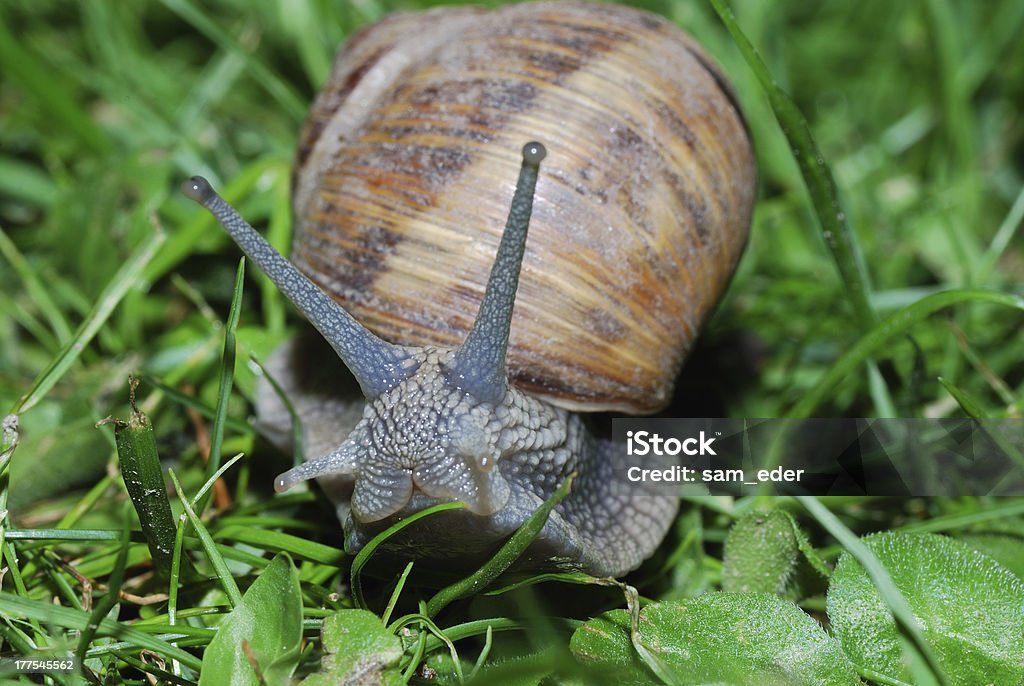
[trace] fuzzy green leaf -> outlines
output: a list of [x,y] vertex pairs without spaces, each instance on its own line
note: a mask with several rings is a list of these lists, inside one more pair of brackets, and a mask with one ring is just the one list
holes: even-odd
[[348,609],[337,611],[325,619],[322,631],[323,650],[328,654],[322,659],[321,672],[308,677],[301,682],[305,686],[325,686],[342,683],[371,683],[386,686],[396,686],[403,683],[398,665],[403,652],[401,640],[387,629],[374,613],[360,609]]
[[780,593],[784,590],[799,559],[799,549],[790,516],[782,510],[773,510],[768,512],[752,511],[740,518],[731,529],[725,543],[722,579],[723,590],[730,592],[750,592]]
[[630,614],[624,610],[612,610],[592,619],[575,631],[571,639],[570,648],[575,657],[581,662],[595,668],[595,673],[600,673],[606,676],[607,680],[630,686],[652,684],[658,683],[635,650],[630,640]]
[[[837,643],[810,617],[792,603],[770,594],[711,593],[688,601],[650,604],[640,612],[639,639],[677,684],[683,685],[714,683],[741,686],[855,686],[860,683],[853,666],[842,653]],[[630,642],[628,614],[623,611],[613,611],[588,622],[573,634],[571,648],[577,659],[598,669],[600,675],[618,683],[641,684],[659,683],[644,669]]]
[[[865,537],[862,541],[882,563],[911,608],[950,684],[1024,684],[1024,582],[992,559],[958,541],[937,535],[886,532]],[[848,656],[863,669],[894,679],[910,681],[910,673],[903,660],[897,628],[891,613],[860,564],[845,552],[837,565],[826,602],[834,633]]]
[[211,684],[237,686],[262,683],[273,684],[287,683],[299,659],[299,645],[302,634],[302,600],[297,572],[288,556],[282,553],[277,555],[243,596],[241,602],[221,624],[204,654],[200,686]]
[[1024,581],[1024,542],[1019,533],[1020,529],[1015,530],[1008,528],[1014,525],[1024,527],[1024,523],[1018,517],[1001,524],[1000,529],[973,531],[971,533],[959,536],[958,539],[992,558]]

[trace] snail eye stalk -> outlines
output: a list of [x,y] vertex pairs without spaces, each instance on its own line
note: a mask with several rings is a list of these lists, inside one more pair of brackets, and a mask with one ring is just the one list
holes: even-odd
[[521,168],[506,224],[478,314],[466,339],[457,351],[449,369],[449,375],[456,384],[479,400],[497,404],[505,394],[507,386],[505,361],[508,344],[511,321],[532,210],[540,163],[546,157],[546,148],[539,142],[530,142],[523,147]]
[[402,367],[408,356],[402,348],[384,341],[365,328],[278,252],[216,192],[205,178],[196,176],[183,183],[182,190],[185,195],[201,205],[211,213],[249,259],[256,264],[324,337],[356,378],[365,397],[372,399],[394,387],[413,372]]

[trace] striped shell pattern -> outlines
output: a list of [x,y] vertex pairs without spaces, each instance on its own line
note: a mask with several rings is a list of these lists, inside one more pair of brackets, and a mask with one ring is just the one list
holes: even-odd
[[727,285],[746,240],[757,180],[752,148],[741,114],[719,69],[693,40],[663,18],[620,6],[573,3],[535,3],[495,9],[444,8],[423,13],[393,15],[354,35],[337,59],[331,79],[317,99],[300,141],[294,184],[295,239],[292,260],[360,322],[388,341],[410,345],[458,346],[474,320],[504,224],[523,140],[541,140],[550,152],[539,182],[515,308],[508,356],[509,378],[516,387],[565,408],[588,411],[611,410],[635,414],[654,412],[670,399],[673,381],[692,342]]

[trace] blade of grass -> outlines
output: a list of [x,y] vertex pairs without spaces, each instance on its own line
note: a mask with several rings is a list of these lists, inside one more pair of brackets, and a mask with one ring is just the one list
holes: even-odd
[[114,424],[119,463],[126,489],[135,508],[157,572],[164,579],[170,574],[176,527],[168,499],[154,433],[149,419],[136,405],[135,393],[138,382],[133,376],[129,381],[130,417],[127,422],[111,418],[102,421],[97,425],[109,422]]
[[[401,678],[403,684],[408,684],[412,677],[418,670],[418,666],[422,661],[425,654],[426,640],[431,633],[420,631],[414,640],[417,641],[411,651],[407,647],[404,659],[408,661],[406,666],[402,673]],[[423,601],[419,601],[420,616],[425,616],[426,612]],[[440,641],[439,637],[435,635],[434,638]]]
[[[999,448],[1010,461],[1016,464],[1018,470],[1024,470],[1024,453],[998,431],[990,431],[983,420],[990,418],[976,400],[964,391],[942,377],[938,377],[938,381],[943,387],[955,400],[967,416],[979,421],[975,422],[975,430],[986,437]],[[1016,475],[1010,472],[989,493],[989,495],[1001,495],[1005,484],[1013,479]],[[1013,491],[1012,485],[1010,491],[1011,495]]]
[[419,520],[441,512],[463,508],[464,504],[460,502],[450,502],[448,503],[441,503],[425,509],[397,522],[372,538],[355,556],[351,565],[351,587],[354,605],[360,609],[368,609],[362,590],[361,575],[362,569],[379,547],[395,534]]
[[790,418],[809,417],[833,388],[873,354],[879,351],[895,337],[906,333],[912,326],[938,310],[964,301],[985,302],[1024,310],[1024,297],[981,290],[960,289],[947,291],[928,296],[905,308],[893,313],[873,328],[845,352],[813,387],[785,415]]
[[1009,521],[1014,517],[1024,516],[1024,498],[1020,499],[997,499],[995,505],[978,511],[940,515],[928,520],[912,522],[900,527],[900,531],[917,532],[954,532],[958,530],[965,530],[985,523]]
[[174,484],[178,496],[184,508],[189,521],[196,532],[210,561],[216,572],[232,607],[237,607],[242,597],[236,582],[219,551],[215,542],[189,502],[173,470],[169,470],[168,474]]
[[[141,381],[166,395],[169,399],[187,409],[193,410],[208,419],[213,419],[217,416],[216,408],[212,408],[198,399],[194,396],[186,394],[151,375],[142,373],[138,376]],[[253,426],[243,421],[228,416],[225,420],[225,427],[237,433],[255,433]]]
[[243,55],[248,69],[258,83],[262,84],[269,94],[297,124],[305,118],[307,107],[303,98],[285,81],[276,73],[267,67],[260,58],[244,48],[237,39],[204,14],[200,8],[187,0],[162,0],[163,5],[189,23],[222,50]]
[[[546,628],[550,626],[565,626],[565,634],[570,634],[585,623],[581,620],[558,617],[545,618],[541,620],[531,619],[519,619],[503,617],[497,617],[487,619],[475,620],[451,626],[445,628],[445,634],[451,641],[457,641],[478,636],[486,635],[489,628],[493,632],[520,631],[530,631],[540,626]],[[435,650],[443,645],[436,637],[428,636],[426,648],[429,652]]]
[[767,96],[781,128],[788,141],[810,195],[823,237],[836,264],[861,328],[866,329],[875,324],[877,317],[870,304],[868,279],[863,263],[859,258],[860,250],[841,205],[834,177],[812,136],[806,120],[787,93],[781,89],[756,50],[739,27],[731,10],[723,0],[710,0],[712,4],[749,66],[760,82]]
[[481,595],[499,595],[523,588],[547,582],[558,582],[577,585],[596,585],[608,587],[621,587],[620,583],[612,579],[591,576],[582,572],[546,572],[540,574],[536,574],[524,579],[517,580],[504,586],[484,591]]
[[426,614],[430,617],[434,617],[451,602],[480,592],[512,565],[540,533],[554,507],[569,494],[574,475],[570,475],[559,487],[515,532],[488,561],[472,574],[457,582],[437,592],[427,603]]
[[218,479],[232,467],[233,465],[244,457],[244,453],[238,453],[230,459],[205,481],[203,485],[193,498],[193,504],[201,498],[213,488]]
[[36,650],[34,643],[25,633],[15,626],[8,624],[9,618],[6,616],[0,619],[0,635],[9,645],[12,648],[15,655],[27,656],[33,654]]
[[[184,521],[185,517],[179,517],[176,529],[171,571],[168,587],[168,602],[167,611],[168,623],[172,626],[176,625],[178,616],[177,605],[182,563],[184,556],[184,547],[186,528]],[[174,667],[175,673],[179,673],[177,663]]]
[[411,560],[406,566],[399,578],[384,611],[381,616],[381,621],[387,626],[391,615],[404,587],[409,575],[413,568],[415,562]]
[[36,101],[47,121],[73,135],[76,142],[100,155],[111,152],[113,145],[110,138],[96,123],[96,119],[74,95],[79,90],[68,82],[60,69],[36,59],[36,52],[17,42],[8,30],[4,21],[0,21],[0,64],[4,65],[4,75],[15,82],[23,94]]
[[109,653],[116,656],[120,660],[139,671],[139,673],[147,675],[152,683],[169,685],[192,686],[195,682],[190,679],[185,679],[177,674],[171,673],[159,668],[155,664],[141,661],[127,651],[110,649]]
[[985,284],[991,276],[992,272],[1018,232],[1024,219],[1024,186],[1022,186],[1012,206],[996,232],[975,271],[972,281],[979,286]]
[[55,590],[53,597],[55,603],[67,605],[79,609],[83,609],[82,602],[78,595],[79,591],[71,585],[70,579],[74,578],[79,584],[79,588],[84,589],[88,588],[88,580],[80,577],[71,565],[60,559],[54,551],[43,549],[36,559],[36,564],[52,585]]
[[483,667],[486,662],[492,647],[493,633],[492,627],[488,626],[485,636],[484,645],[468,677],[468,678],[471,683],[476,676]]
[[63,376],[74,363],[131,288],[137,283],[145,266],[155,255],[165,239],[165,233],[158,228],[141,244],[118,271],[99,297],[93,308],[76,331],[74,335],[61,352],[37,378],[28,392],[19,399],[11,410],[11,414],[22,414],[36,405]]
[[69,529],[77,523],[81,517],[91,510],[96,504],[102,500],[106,490],[114,483],[114,479],[109,473],[95,483],[85,495],[77,499],[74,505],[60,520],[56,525],[56,529]]
[[[955,182],[954,190],[957,196],[954,206],[958,208],[958,215],[964,218],[976,216],[978,199],[982,197],[978,190],[980,186],[975,139],[978,124],[974,121],[975,111],[972,99],[972,89],[964,68],[965,56],[961,27],[954,7],[946,0],[930,0],[924,4],[931,31],[929,43],[934,46],[939,90],[942,106],[942,131],[949,142],[947,148],[951,155],[949,170]],[[969,264],[977,268],[978,256],[971,250]],[[965,238],[970,232],[957,232],[953,240]],[[969,249],[971,244],[965,241],[964,247]]]
[[10,466],[11,460],[19,441],[19,419],[15,413],[4,417],[0,426],[0,550],[7,550],[7,539],[6,535],[9,524],[8,502],[10,482]]
[[118,530],[92,529],[52,529],[40,528],[38,529],[10,529],[6,532],[8,539],[15,540],[64,541],[93,542],[121,540]]
[[949,686],[949,682],[918,624],[913,611],[882,564],[860,539],[851,531],[829,510],[813,496],[796,496],[795,498],[862,566],[883,598],[897,622],[931,670],[936,681],[944,686]]
[[208,116],[211,110],[215,111],[225,97],[230,97],[232,88],[246,67],[245,57],[239,53],[221,52],[208,62],[195,80],[186,98],[181,104],[176,113],[174,125],[178,131],[195,131],[196,127],[202,125],[203,117]]
[[335,567],[341,565],[345,556],[343,550],[288,534],[259,528],[236,525],[228,525],[216,530],[216,539],[227,539],[260,547],[260,548],[277,552],[286,552],[297,558]]
[[[83,611],[56,606],[48,602],[33,600],[0,590],[0,612],[13,617],[21,617],[50,625],[55,625],[67,629],[82,631],[88,625],[89,615]],[[105,618],[99,622],[96,632],[97,636],[111,637],[125,641],[133,648],[144,648],[172,659],[176,659],[191,669],[199,670],[201,663],[198,658],[167,641],[111,619]],[[175,639],[182,634],[163,637],[167,639]]]
[[[712,4],[767,95],[780,127],[787,139],[809,193],[822,236],[848,293],[860,329],[865,331],[877,323],[878,317],[871,303],[871,289],[868,275],[856,236],[849,225],[831,169],[816,144],[806,120],[788,94],[781,89],[756,50],[739,27],[731,10],[723,0],[711,0]],[[895,404],[882,375],[873,360],[868,360],[869,388],[879,417],[895,416]]]
[[974,399],[970,395],[963,391],[953,384],[942,377],[938,377],[937,380],[956,401],[962,410],[970,417],[977,419],[985,418],[987,415]]
[[975,371],[986,381],[988,385],[1006,407],[1012,406],[1017,398],[1005,380],[995,373],[986,361],[982,358],[977,350],[973,347],[964,331],[951,320],[949,324],[961,353]]
[[115,564],[112,572],[107,581],[108,591],[95,606],[90,614],[85,629],[81,632],[75,654],[79,664],[84,664],[84,658],[86,651],[99,630],[100,624],[117,602],[124,579],[124,572],[126,567],[130,529],[129,523],[128,506],[126,502],[122,515],[123,525]]
[[[10,578],[17,594],[24,597],[28,597],[29,593],[25,582],[25,578],[19,565],[19,558],[14,544],[10,541],[5,541],[2,550],[2,557],[6,567],[5,576]],[[41,640],[46,634],[35,619],[29,618],[35,632],[34,641],[37,644],[41,644]]]
[[36,272],[24,257],[0,226],[0,252],[17,274],[24,285],[27,294],[45,318],[58,341],[62,345],[66,344],[72,333],[70,326],[63,313],[50,296],[48,289],[44,286]]
[[54,179],[38,166],[18,159],[14,157],[3,155],[0,159],[0,194],[40,208],[48,208],[59,199],[61,193]]
[[55,351],[59,350],[61,345],[48,327],[32,313],[18,306],[17,300],[11,299],[0,299],[0,315],[14,322],[23,329],[45,349]]
[[[211,444],[206,469],[206,480],[209,484],[220,468],[221,456],[228,405],[233,385],[236,354],[236,334],[241,308],[244,286],[245,260],[241,257],[237,268],[232,300],[226,325],[217,402],[211,433]],[[197,495],[196,510],[201,516],[209,501],[209,497],[205,491]]]
[[397,619],[387,627],[389,631],[396,632],[404,627],[415,624],[421,628],[421,637],[424,633],[433,636],[443,644],[448,649],[459,683],[464,683],[464,677],[461,670],[461,661],[453,641],[427,616],[422,612],[423,607],[421,602],[421,612],[405,615]]

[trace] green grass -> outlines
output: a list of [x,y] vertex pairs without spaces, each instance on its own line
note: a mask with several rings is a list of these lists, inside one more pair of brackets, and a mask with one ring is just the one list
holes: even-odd
[[[299,564],[305,636],[314,641],[327,611],[350,607],[348,566],[330,508],[314,490],[273,497],[270,478],[286,466],[246,425],[254,379],[248,357],[262,359],[301,323],[264,278],[248,268],[244,292],[234,288],[238,253],[210,220],[176,190],[182,178],[203,173],[279,248],[287,247],[289,165],[307,105],[327,75],[335,49],[351,31],[398,6],[385,2],[166,0],[160,2],[4,3],[0,11],[0,409],[20,414],[20,440],[0,489],[0,510],[11,510],[5,527],[1,656],[20,654],[33,644],[68,641],[121,575],[132,598],[96,626],[86,657],[131,681],[141,678],[140,647],[162,654],[166,671],[187,675],[197,664],[218,620],[279,550]],[[752,68],[709,2],[650,1],[644,5],[681,23],[703,42],[733,78],[757,147],[761,190],[748,249],[730,288],[680,381],[720,416],[1017,417],[1024,415],[1024,117],[1024,4],[1010,0],[976,3],[935,0],[915,2],[730,3],[740,28],[765,62],[765,73]],[[419,639],[419,654],[432,661],[457,649],[469,674],[486,641],[490,661],[532,653],[533,668],[569,669],[558,651],[580,620],[624,602],[615,588],[548,583],[450,606]],[[117,556],[128,496],[116,471],[113,431],[93,426],[108,415],[127,417],[127,378],[140,373],[139,405],[152,421],[162,461],[206,520],[179,536],[198,568],[184,566],[171,576],[188,580],[168,602],[167,587],[149,572],[147,543],[136,530],[123,561]],[[1010,540],[1004,564],[1024,574],[1021,501],[978,497],[824,501],[854,534],[884,529],[933,530],[969,540]],[[725,534],[737,516],[764,503],[747,499],[688,500],[659,560],[630,579],[651,599],[688,597],[718,587]],[[794,505],[792,511],[830,562],[837,556],[836,529]],[[226,472],[226,490],[195,499],[217,466],[200,458],[211,441],[219,456],[246,455]],[[413,568],[396,598],[407,617],[435,595]],[[790,106],[807,121],[786,127],[809,163],[801,168],[771,108]],[[395,586],[362,579],[369,608],[383,613]],[[233,298],[241,308],[234,343],[224,343]],[[173,630],[186,636],[174,647],[159,637]],[[821,593],[802,599],[807,608],[822,606]],[[411,0],[402,9],[437,4]]]

